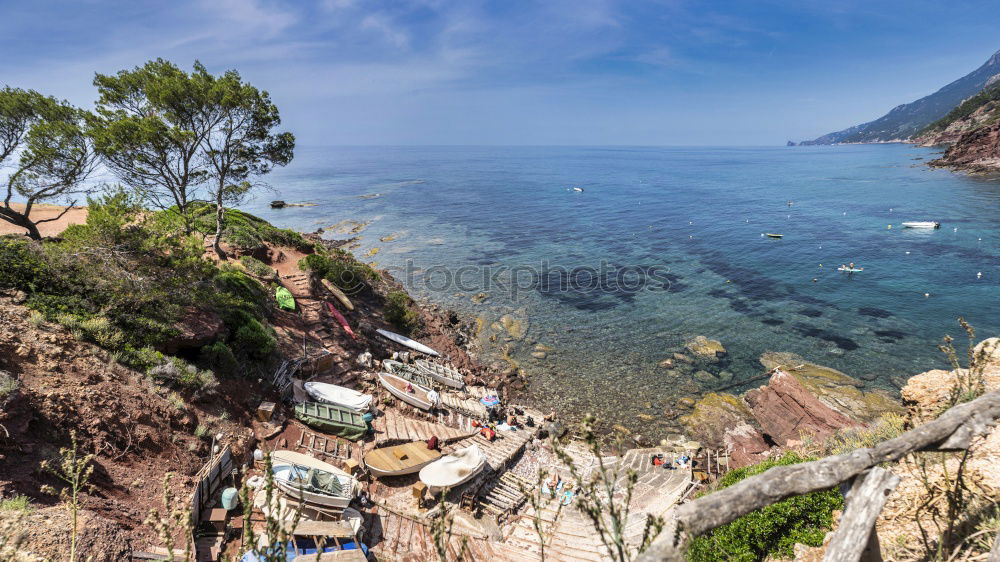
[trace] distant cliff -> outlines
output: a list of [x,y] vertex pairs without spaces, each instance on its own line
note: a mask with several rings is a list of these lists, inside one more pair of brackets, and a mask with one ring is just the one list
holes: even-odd
[[932,161],[931,165],[961,169],[973,172],[992,172],[1000,170],[1000,81],[996,81],[978,94],[966,100],[941,119],[933,123],[917,134],[912,140],[924,146],[949,146],[942,158]]
[[802,141],[799,145],[815,145],[845,143],[865,143],[905,141],[922,131],[930,125],[943,118],[964,101],[1000,80],[1000,51],[997,51],[987,62],[974,71],[942,88],[936,92],[910,103],[900,105],[894,108],[885,115],[873,121],[835,132],[829,133],[811,141]]

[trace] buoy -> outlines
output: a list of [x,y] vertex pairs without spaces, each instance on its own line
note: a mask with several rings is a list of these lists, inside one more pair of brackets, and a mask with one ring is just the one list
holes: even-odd
[[890,213],[894,211],[893,210],[891,207],[889,210]]
[[845,216],[846,216],[846,212],[841,213]]
[[892,226],[890,223],[888,226],[887,224],[887,229],[891,229],[892,227]]
[[953,232],[957,232],[958,228],[956,226],[953,230]]
[[693,222],[689,221],[689,225],[693,225]]
[[906,251],[905,254],[908,255],[912,252],[909,251]]
[[749,223],[749,219],[746,219],[746,223]]
[[763,233],[761,233],[761,237],[763,237],[766,235]]
[[978,272],[977,275],[977,279],[980,279],[982,277],[982,273],[980,272]]
[[928,293],[924,293],[925,298],[927,298],[931,295]]
[[787,215],[787,218],[790,219],[790,215]]
[[824,266],[820,263],[819,266],[821,268]]
[[817,278],[813,278],[812,280],[813,282],[817,282],[818,280]]

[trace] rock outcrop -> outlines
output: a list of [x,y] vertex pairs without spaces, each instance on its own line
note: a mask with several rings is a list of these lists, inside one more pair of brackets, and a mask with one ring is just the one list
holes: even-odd
[[976,173],[1000,172],[1000,121],[971,130],[960,135],[956,141],[946,151],[942,158],[929,162],[934,166],[954,168]]
[[767,385],[747,392],[744,397],[745,402],[764,433],[779,445],[786,446],[793,441],[797,442],[808,436],[818,440],[823,440],[841,429],[860,425],[860,423],[829,407],[806,389],[795,377],[781,370],[776,370]]
[[863,391],[861,382],[835,369],[812,363],[793,353],[766,352],[758,359],[764,367],[770,370],[778,368],[791,375],[811,394],[818,398],[823,404],[849,418],[866,423],[876,420],[884,413],[891,412],[900,414],[904,413],[904,408],[884,391],[875,390]]

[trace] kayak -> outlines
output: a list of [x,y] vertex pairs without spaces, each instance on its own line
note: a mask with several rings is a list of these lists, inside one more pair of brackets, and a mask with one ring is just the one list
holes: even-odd
[[357,336],[350,327],[345,317],[340,312],[336,310],[330,302],[325,302],[327,308],[331,315],[335,318],[342,328],[351,338],[356,340]]
[[339,302],[349,311],[354,311],[354,305],[343,291],[342,291],[327,279],[321,279],[321,284],[336,297]]
[[901,222],[902,226],[909,228],[923,228],[936,229],[940,228],[940,223],[935,221],[910,221],[908,222]]
[[286,288],[280,285],[275,292],[275,297],[278,303],[279,307],[285,310],[293,311],[296,309],[295,300],[290,291]]
[[438,352],[427,346],[405,336],[381,329],[376,329],[377,333],[388,339],[414,350],[432,356],[439,356]]
[[766,233],[766,236],[772,238],[782,238],[783,236],[783,234],[771,233]]

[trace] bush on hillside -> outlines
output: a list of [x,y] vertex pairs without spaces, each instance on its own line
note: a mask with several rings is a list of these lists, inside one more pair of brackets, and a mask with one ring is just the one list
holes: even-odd
[[276,279],[276,273],[273,269],[263,262],[249,255],[240,256],[240,264],[252,275],[266,279]]
[[[843,508],[843,499],[838,490],[832,489],[790,498],[755,511],[692,541],[687,553],[688,559],[694,562],[707,562],[719,560],[727,560],[744,562],[759,561],[771,558],[787,558],[793,555],[793,546],[797,543],[813,546],[820,546],[826,533],[832,527],[832,511]],[[764,472],[773,467],[794,464],[812,460],[790,452],[777,459],[770,459],[754,465],[730,471],[719,482],[718,489],[731,486],[747,478]]]
[[310,271],[322,278],[326,279],[348,294],[357,294],[366,288],[370,288],[370,283],[381,278],[379,274],[368,265],[358,261],[349,254],[341,251],[335,251],[334,255],[316,254],[309,254],[298,263],[300,270]]
[[[297,232],[287,229],[281,229],[256,216],[234,209],[227,209],[224,216],[222,241],[243,252],[250,252],[263,249],[265,243],[293,248],[302,252],[311,252],[315,249],[314,245]],[[200,202],[192,205],[195,229],[201,233],[214,235],[216,231],[215,206]]]
[[200,354],[200,361],[204,366],[225,377],[230,377],[237,373],[239,365],[237,360],[230,347],[223,342],[216,342],[202,348]]
[[386,298],[385,311],[385,318],[404,334],[410,334],[416,331],[420,326],[419,314],[411,305],[412,301],[409,296],[404,292],[399,291],[389,292]]
[[236,350],[256,359],[263,359],[272,353],[276,348],[277,343],[272,329],[266,327],[254,317],[242,311],[234,311],[226,320],[227,325],[235,326],[231,340],[232,349]]
[[169,384],[192,392],[193,398],[196,399],[210,395],[216,391],[218,386],[218,381],[211,371],[199,369],[175,357],[164,358],[163,362],[149,370],[148,374],[156,379],[163,381]]

